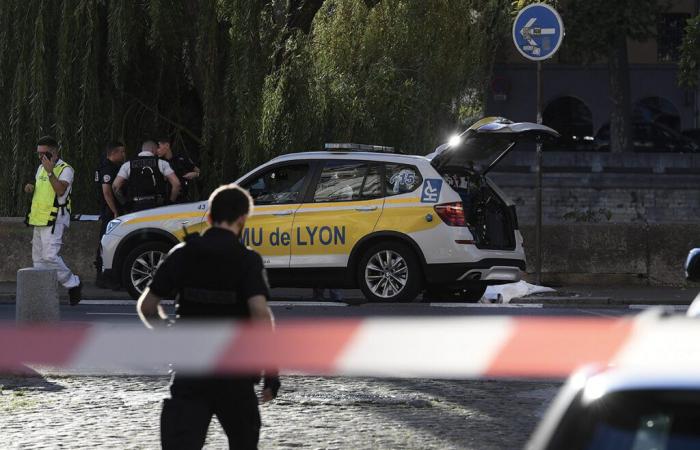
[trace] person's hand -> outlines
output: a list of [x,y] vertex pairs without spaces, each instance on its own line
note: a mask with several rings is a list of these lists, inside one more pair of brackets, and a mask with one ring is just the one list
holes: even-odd
[[187,180],[193,180],[195,177],[196,179],[197,174],[196,172],[191,172],[184,174],[182,177]]
[[263,389],[261,393],[260,400],[261,403],[265,403],[270,401],[276,398],[281,385],[279,377],[275,374],[273,375],[268,375],[264,377]]
[[52,173],[55,166],[56,157],[55,156],[50,159],[44,154],[42,154],[41,161],[41,163],[47,173]]
[[262,403],[266,403],[273,400],[275,397],[271,388],[265,388],[264,390],[263,388],[260,398],[260,402]]
[[34,191],[34,185],[30,183],[27,183],[24,187],[24,192],[28,194],[33,193]]

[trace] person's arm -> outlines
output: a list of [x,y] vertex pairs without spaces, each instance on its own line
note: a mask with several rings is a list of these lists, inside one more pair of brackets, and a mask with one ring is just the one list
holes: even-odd
[[188,180],[191,180],[200,176],[200,169],[196,166],[192,166],[192,169],[183,175],[183,179],[184,178]]
[[106,203],[112,212],[115,219],[119,215],[116,201],[112,187],[110,184],[102,184],[102,193]]
[[49,181],[53,189],[58,197],[61,197],[66,191],[69,187],[70,183],[66,181],[60,180],[55,175],[53,171],[57,160],[57,155],[54,155],[52,159],[47,158],[44,154],[41,159],[41,163],[47,173]]
[[[263,324],[269,326],[271,330],[274,330],[274,316],[266,301],[266,296],[262,295],[256,295],[248,299],[248,304],[251,316],[251,320],[256,323]],[[264,383],[261,398],[262,403],[268,402],[276,398],[279,389],[281,385],[277,371],[266,371],[264,378]]]
[[179,180],[175,174],[173,173],[166,176],[166,177],[171,186],[170,201],[172,204],[176,201],[179,194],[181,188],[181,184]]
[[123,186],[126,181],[126,178],[125,178],[120,175],[118,175],[115,179],[111,187],[113,192],[119,192]]
[[182,280],[183,260],[184,256],[181,250],[184,244],[179,244],[172,249],[158,267],[154,275],[151,283],[144,291],[140,297],[137,304],[137,311],[142,321],[147,328],[153,328],[157,326],[167,324],[168,317],[160,303],[163,298],[169,297],[176,292]]
[[271,329],[274,329],[274,317],[272,312],[267,303],[266,297],[263,295],[255,295],[247,300],[252,320],[257,323],[265,324],[269,325]]
[[152,329],[168,324],[168,318],[167,314],[160,303],[162,298],[150,291],[150,288],[146,288],[140,297],[137,304],[137,310],[141,320],[147,328]]
[[[267,303],[269,296],[269,287],[262,259],[258,253],[250,252],[245,263],[246,271],[243,275],[244,285],[242,292],[243,298],[247,298],[247,302],[250,313],[251,321],[258,323],[264,327],[268,327],[272,332],[274,329],[274,317]],[[273,370],[267,370],[264,375],[264,381],[261,399],[263,403],[273,400],[276,396],[281,385],[277,371]]]
[[36,179],[38,176],[39,170],[38,168],[34,176],[34,180],[27,182],[24,187],[24,192],[28,194],[32,194],[34,192]]

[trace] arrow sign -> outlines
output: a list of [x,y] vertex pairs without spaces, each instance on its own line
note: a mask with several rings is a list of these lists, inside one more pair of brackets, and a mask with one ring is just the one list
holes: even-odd
[[536,3],[523,8],[515,19],[513,26],[513,39],[516,47],[523,56],[531,60],[538,61],[549,58],[555,54],[561,44],[564,34],[564,27],[560,16],[551,6],[541,3]]

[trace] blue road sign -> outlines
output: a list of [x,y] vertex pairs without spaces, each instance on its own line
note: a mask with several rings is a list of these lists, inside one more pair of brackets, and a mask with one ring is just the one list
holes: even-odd
[[515,45],[518,50],[524,57],[534,61],[544,60],[553,56],[561,45],[564,35],[564,26],[561,18],[555,9],[546,4],[536,3],[523,8],[517,16],[513,24],[512,34]]

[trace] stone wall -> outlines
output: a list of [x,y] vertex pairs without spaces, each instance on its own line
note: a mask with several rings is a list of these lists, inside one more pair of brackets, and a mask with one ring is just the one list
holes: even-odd
[[[684,224],[593,224],[589,223],[550,225],[543,226],[543,279],[545,283],[562,284],[639,284],[685,286],[683,266],[690,248],[700,247],[700,222]],[[529,274],[535,272],[535,226],[522,226]]]
[[[689,223],[700,222],[700,155],[678,154],[618,154],[583,152],[543,152],[543,221],[551,224],[581,222],[614,223]],[[518,206],[518,216],[521,224],[534,224],[536,211],[535,168],[534,152],[528,151],[514,151],[504,159],[490,176],[496,183]]]
[[[31,250],[32,228],[24,225],[23,218],[0,218],[0,282],[15,281],[17,272],[20,268],[32,266]],[[64,243],[61,254],[64,260],[73,272],[88,280],[94,280],[95,272],[93,264],[96,255],[98,243],[99,222],[73,222],[69,228],[64,234],[63,239]]]
[[[700,221],[695,223],[679,224],[601,224],[585,223],[545,225],[543,231],[543,265],[544,281],[551,283],[594,283],[598,284],[627,283],[661,285],[684,285],[682,266],[689,250],[694,247],[700,247]],[[31,266],[31,241],[32,229],[24,226],[20,218],[0,218],[0,282],[15,281],[17,269]],[[88,280],[94,277],[93,263],[96,249],[99,224],[95,222],[74,222],[64,237],[63,257],[68,265],[78,274]],[[535,233],[534,226],[522,226],[528,260],[528,271],[533,273]]]

